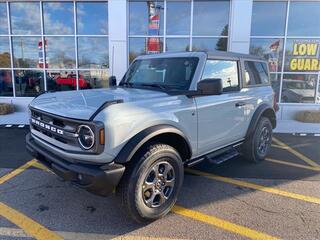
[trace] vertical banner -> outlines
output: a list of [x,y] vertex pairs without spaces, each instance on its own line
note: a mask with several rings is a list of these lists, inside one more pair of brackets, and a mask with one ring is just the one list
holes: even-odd
[[[43,68],[43,65],[45,61],[44,59],[43,52],[43,45],[42,41],[39,41],[38,44],[38,57],[39,55],[38,66],[39,68]],[[45,49],[48,49],[48,42],[46,38],[45,43]],[[48,63],[46,60],[46,66],[44,67],[48,68]]]
[[[160,34],[160,13],[161,7],[157,6],[156,6],[154,2],[148,2],[149,19],[148,28],[148,35],[151,36],[159,36]],[[160,38],[158,37],[148,37],[150,38],[146,38],[146,53],[149,54],[156,53],[160,53],[161,51],[161,45]]]

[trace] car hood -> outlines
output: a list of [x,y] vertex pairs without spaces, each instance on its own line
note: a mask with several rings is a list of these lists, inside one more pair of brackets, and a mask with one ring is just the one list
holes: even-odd
[[109,88],[107,89],[95,89],[74,91],[47,93],[41,95],[36,98],[30,103],[30,107],[39,110],[64,117],[83,120],[88,120],[102,107],[109,102],[130,102],[148,99],[169,96],[164,92],[141,89],[125,88]]

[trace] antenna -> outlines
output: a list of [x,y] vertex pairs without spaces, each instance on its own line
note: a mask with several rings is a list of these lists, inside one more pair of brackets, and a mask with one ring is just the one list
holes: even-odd
[[112,55],[111,70],[111,76],[115,76],[113,75],[114,73],[114,44],[112,47]]

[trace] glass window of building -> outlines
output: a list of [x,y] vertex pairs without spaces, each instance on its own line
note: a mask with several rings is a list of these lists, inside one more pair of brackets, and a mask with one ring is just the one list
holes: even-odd
[[0,37],[0,68],[9,68],[11,67],[10,56],[9,42],[9,38],[7,37]]
[[65,68],[70,69],[75,68],[75,42],[73,37],[46,37],[45,39],[46,45],[45,49],[46,55],[46,60],[48,67],[48,68],[55,69],[63,69]]
[[44,82],[43,71],[23,70],[15,70],[14,72],[14,76],[16,96],[23,97],[34,97],[40,94],[44,91]]
[[98,69],[105,68],[109,68],[108,42],[108,38],[104,37],[79,37],[78,40],[78,60],[79,68],[93,68]]
[[14,65],[15,68],[35,68],[39,67],[39,49],[38,47],[41,42],[41,37],[30,37],[26,36],[24,37],[13,37],[12,40],[13,55]]
[[290,7],[289,13],[288,30],[288,36],[320,36],[320,29],[319,25],[320,21],[320,1],[311,1],[309,2],[301,1],[298,2],[291,2]]
[[252,40],[251,38],[250,49],[250,54],[256,55],[261,57],[267,60],[269,65],[270,72],[281,72],[282,65],[283,51],[283,39],[273,38],[253,38]]
[[107,2],[77,2],[77,28],[78,34],[85,35],[107,35],[108,33],[108,6]]
[[63,91],[76,90],[77,88],[77,79],[76,72],[72,70],[71,71],[63,70],[49,70],[51,71],[46,71],[46,73],[47,87],[48,91]]
[[266,2],[268,1],[260,2],[258,1],[253,3],[252,19],[251,30],[251,36],[280,36],[284,35],[285,29],[286,18],[287,2],[283,1],[284,2],[272,2],[274,1]]
[[229,11],[230,7],[229,5],[229,1],[194,1],[193,12],[193,35],[206,36],[227,36],[228,34]]
[[189,51],[190,47],[190,42],[189,38],[167,38],[166,41],[166,50],[167,52],[184,51]]
[[[254,1],[253,8],[252,27],[251,36],[250,53],[263,57],[269,62],[269,68],[271,72],[271,83],[277,98],[280,103],[301,103],[308,104],[317,102],[316,88],[319,84],[320,62],[320,29],[316,23],[320,22],[320,2],[316,1],[290,1],[290,5],[287,1],[277,1],[273,2],[261,1]],[[287,27],[287,36],[284,31]],[[286,16],[288,16],[288,22],[286,22]],[[272,17],[269,16],[272,11]]]
[[7,70],[0,70],[0,96],[13,96],[13,91],[12,76],[11,71]]
[[11,22],[12,34],[24,34],[28,35],[33,34],[41,34],[41,29],[40,10],[40,6],[39,2],[11,2],[10,4]]
[[[60,91],[104,87],[108,86],[109,67],[108,20],[108,1],[73,1],[69,0],[63,1],[23,1],[0,2],[0,96],[33,97],[44,91]],[[10,63],[12,55],[13,64]]]
[[226,51],[228,48],[228,29],[230,6],[230,0],[216,0],[214,1],[206,0],[129,0],[129,62],[139,55],[146,54],[150,54],[163,52],[186,51],[210,51],[219,50]]
[[168,1],[167,3],[167,7],[166,20],[167,26],[166,24],[167,29],[166,34],[169,35],[188,35],[190,34],[190,30],[191,24],[190,25],[191,13],[191,2],[189,1]]
[[281,96],[282,102],[287,103],[315,103],[316,84],[317,82],[318,75],[314,74],[286,74],[283,76],[282,87],[282,92]]
[[8,30],[7,13],[7,8],[6,3],[0,3],[0,34],[8,34]]
[[129,41],[129,58],[130,64],[138,55],[157,53],[162,52],[163,48],[163,39],[161,38],[150,38],[146,37],[144,38],[140,37],[142,38],[130,38]]
[[44,2],[43,5],[43,13],[44,29],[44,33],[47,34],[52,35],[57,34],[59,35],[74,34],[74,17],[73,15],[74,7],[72,2]]
[[192,50],[195,51],[204,51],[208,52],[218,50],[223,51],[227,51],[228,40],[229,39],[224,37],[216,38],[210,38],[206,37],[208,38],[193,38],[192,41]]
[[129,24],[130,22],[129,31],[129,35],[145,35],[154,36],[163,35],[164,21],[164,1],[129,1]]
[[109,76],[109,72],[105,70],[101,69],[95,69],[93,70],[79,71],[79,89],[83,89],[100,88],[105,88],[109,87],[109,82],[108,80]]

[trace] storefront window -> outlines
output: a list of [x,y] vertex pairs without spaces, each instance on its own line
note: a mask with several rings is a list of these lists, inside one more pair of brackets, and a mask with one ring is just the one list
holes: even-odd
[[77,79],[76,72],[74,71],[65,71],[54,70],[50,71],[46,71],[46,75],[47,87],[48,91],[61,91],[76,90],[77,86]]
[[315,93],[317,80],[318,76],[314,74],[284,74],[282,84],[282,94],[281,96],[282,102],[289,103],[315,103]]
[[184,2],[178,1],[170,2],[168,0],[167,5],[167,30],[166,34],[169,35],[189,35],[190,33],[190,29],[191,23],[190,25],[191,9],[191,3],[190,1]]
[[48,67],[48,68],[55,69],[60,69],[69,68],[67,69],[75,68],[75,45],[74,38],[72,37],[47,37],[45,38],[46,44],[46,48],[45,46],[46,54],[46,60]]
[[130,25],[129,30],[130,35],[150,35],[154,36],[163,35],[164,19],[164,5],[163,1],[146,1],[142,2],[139,1],[135,2],[129,2],[129,21]]
[[193,24],[193,35],[206,36],[227,36],[228,34],[229,10],[230,6],[228,1],[194,1]]
[[288,26],[288,36],[320,36],[320,29],[319,25],[320,21],[320,2],[316,1],[312,1],[308,2],[301,1],[299,2],[291,2],[290,6]]
[[62,35],[69,34],[74,34],[74,28],[73,3],[71,2],[67,2],[63,3],[59,2],[44,2],[43,5],[44,30],[45,35],[46,34],[51,34],[49,35],[56,34]]
[[195,51],[204,51],[208,52],[218,50],[222,51],[226,51],[227,50],[227,46],[228,40],[227,38],[220,37],[222,38],[193,38],[192,41],[192,50]]
[[10,58],[9,42],[9,38],[7,37],[0,37],[0,67],[3,68],[7,68],[11,67]]
[[33,34],[41,34],[40,8],[40,6],[39,2],[11,2],[10,4],[11,18],[11,22],[12,34],[24,34],[28,35]]
[[282,63],[283,49],[283,39],[276,39],[272,38],[266,39],[257,38],[253,38],[252,40],[251,38],[250,49],[250,54],[256,55],[261,57],[267,60],[269,65],[269,68],[271,72],[276,72],[280,71],[281,72]]
[[15,82],[15,86],[16,96],[23,97],[34,97],[40,94],[44,91],[44,83],[43,72],[41,71],[21,70],[17,70],[15,71],[14,72]]
[[252,19],[251,30],[251,36],[280,36],[284,35],[286,18],[287,3],[283,1],[284,2],[276,2],[270,1],[260,2],[258,1],[253,3]]
[[35,68],[39,67],[39,50],[38,46],[41,41],[41,37],[13,37],[12,39],[13,49],[14,67],[19,68]]
[[109,87],[109,83],[108,78],[109,80],[109,75],[108,71],[99,69],[95,69],[97,70],[83,71],[79,71],[79,89],[101,88],[105,88]]
[[107,2],[77,2],[77,26],[78,34],[89,35],[107,35],[108,33],[108,6]]
[[11,71],[5,70],[0,70],[0,96],[13,96],[13,89],[12,80]]
[[8,34],[8,30],[7,15],[7,10],[6,3],[0,3],[0,34]]
[[78,40],[78,56],[79,68],[94,68],[98,69],[105,68],[109,68],[108,42],[108,38],[104,37],[79,37]]
[[285,64],[284,70],[288,72],[320,72],[320,58],[319,54],[320,48],[320,38],[318,39],[287,39],[286,49]]
[[[129,62],[139,55],[146,54],[160,53],[164,51],[172,52],[177,51],[211,51],[218,50],[227,51],[228,47],[228,29],[230,5],[230,1],[226,0],[216,0],[214,1],[208,0],[129,0]],[[191,32],[191,24],[193,27]],[[165,42],[165,47],[162,46]]]
[[167,38],[166,41],[166,51],[170,52],[179,51],[189,51],[190,41],[188,38]]

